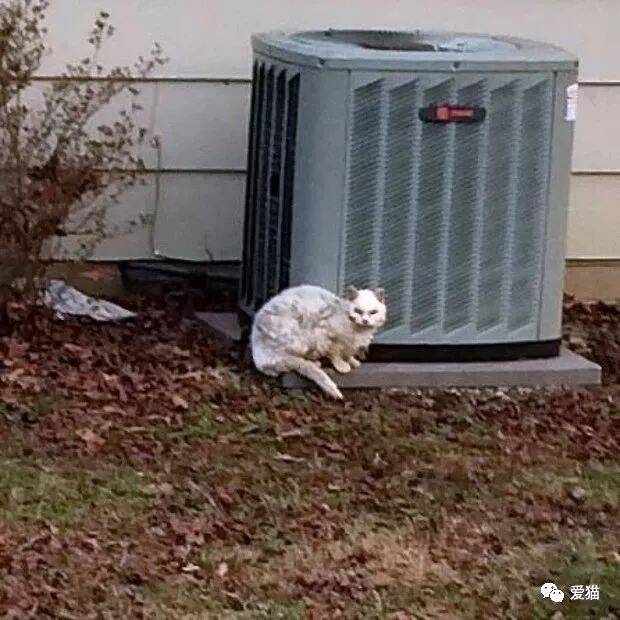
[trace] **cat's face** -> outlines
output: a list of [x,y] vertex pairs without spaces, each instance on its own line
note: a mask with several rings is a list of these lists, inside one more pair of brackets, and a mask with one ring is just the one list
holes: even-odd
[[364,289],[358,290],[350,286],[347,292],[346,297],[348,304],[348,314],[351,321],[359,327],[376,329],[380,327],[385,323],[386,317],[386,311],[385,296],[382,289]]

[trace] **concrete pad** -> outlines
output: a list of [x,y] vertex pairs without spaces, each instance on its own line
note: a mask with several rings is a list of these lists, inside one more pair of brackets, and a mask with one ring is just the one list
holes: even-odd
[[[367,363],[343,376],[332,369],[326,369],[340,388],[429,387],[535,386],[584,385],[596,385],[601,383],[601,370],[598,365],[564,348],[559,356],[554,358],[519,360],[515,361],[428,363]],[[241,342],[242,330],[236,313],[224,312],[204,312],[195,314],[196,318],[206,323],[222,337],[234,342]],[[281,377],[281,385],[286,388],[307,387],[311,385],[307,380],[293,373],[287,373]]]
[[[601,383],[601,370],[598,365],[564,348],[560,355],[554,358],[510,361],[455,363],[367,363],[345,375],[337,373],[332,369],[326,370],[340,388],[432,387],[532,386],[593,385]],[[307,380],[293,373],[287,373],[281,377],[281,385],[286,388],[299,388],[311,385]]]
[[236,343],[241,341],[242,337],[242,330],[236,313],[228,312],[196,312],[195,317],[208,325],[222,337]]

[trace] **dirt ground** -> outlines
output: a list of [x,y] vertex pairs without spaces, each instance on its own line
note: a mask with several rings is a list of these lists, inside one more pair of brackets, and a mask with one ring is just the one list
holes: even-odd
[[[237,351],[217,342],[176,303],[158,306],[136,300],[139,319],[117,326],[58,321],[41,313],[28,321],[16,306],[0,343],[0,614],[1,618],[171,618],[395,618],[616,618],[620,616],[620,442],[618,398],[620,394],[620,305],[566,301],[566,343],[604,366],[605,386],[588,389],[528,389],[351,391],[343,404],[330,402],[315,392],[285,392],[252,372]],[[570,585],[598,585],[600,600],[571,600]],[[539,585],[550,580],[566,592],[563,603],[541,597]]]

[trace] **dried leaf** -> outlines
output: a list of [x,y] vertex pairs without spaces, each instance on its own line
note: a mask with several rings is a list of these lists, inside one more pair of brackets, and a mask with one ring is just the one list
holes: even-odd
[[284,453],[277,452],[274,458],[280,461],[291,463],[296,463],[305,462],[307,459],[300,457],[295,457],[291,455]]
[[78,429],[75,434],[83,441],[85,442],[89,449],[95,449],[103,446],[107,441],[90,429],[86,428],[87,429]]
[[189,408],[189,404],[186,399],[177,394],[173,394],[171,397],[171,400],[173,404],[176,408],[184,410],[188,410]]

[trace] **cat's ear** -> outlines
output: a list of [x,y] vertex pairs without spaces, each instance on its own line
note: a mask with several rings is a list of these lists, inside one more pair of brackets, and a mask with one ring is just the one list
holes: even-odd
[[358,291],[354,286],[350,285],[352,286],[348,286],[345,292],[345,298],[350,301],[352,301],[356,298],[358,294]]
[[386,299],[385,289],[380,287],[378,288],[374,288],[373,291],[376,297],[381,303],[385,303]]

